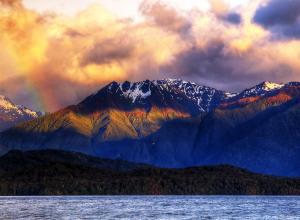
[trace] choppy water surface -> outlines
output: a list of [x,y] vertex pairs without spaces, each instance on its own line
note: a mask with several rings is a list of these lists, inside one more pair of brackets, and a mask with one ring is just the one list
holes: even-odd
[[300,197],[270,197],[224,196],[127,196],[110,196],[106,197],[100,196],[91,197],[79,196],[73,197],[63,196],[61,197],[0,197],[0,218],[3,219],[98,219],[269,219],[300,219]]

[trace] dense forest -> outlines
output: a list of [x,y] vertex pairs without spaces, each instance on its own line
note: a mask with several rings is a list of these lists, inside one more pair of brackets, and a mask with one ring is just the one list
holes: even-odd
[[169,194],[178,195],[300,195],[300,179],[285,178],[256,174],[246,170],[226,165],[185,168],[186,169],[163,169],[140,164],[135,164],[118,160],[109,160],[96,158],[77,153],[49,150],[29,152],[12,151],[0,158],[0,195],[171,195]]

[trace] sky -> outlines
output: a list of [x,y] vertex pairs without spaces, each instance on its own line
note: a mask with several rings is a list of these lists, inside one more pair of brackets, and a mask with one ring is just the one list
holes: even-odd
[[278,82],[300,81],[300,1],[290,0],[141,0],[0,0],[0,94],[6,95],[16,103],[27,106],[35,110],[54,111],[71,104],[76,104],[84,98],[112,81],[136,81],[148,79],[180,78],[227,91],[238,91],[266,80]]

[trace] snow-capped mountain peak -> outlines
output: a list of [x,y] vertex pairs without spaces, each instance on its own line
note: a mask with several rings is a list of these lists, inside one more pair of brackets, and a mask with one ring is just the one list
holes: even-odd
[[34,119],[42,115],[41,113],[33,111],[23,106],[17,105],[13,103],[10,99],[2,95],[0,95],[0,131],[21,122],[29,120]]
[[6,97],[2,95],[0,95],[0,108],[8,110],[14,108],[16,108],[16,106]]
[[268,81],[265,81],[251,88],[247,89],[242,92],[237,96],[238,98],[243,97],[259,96],[263,96],[269,93],[280,89],[284,87],[286,85],[284,84],[280,84]]
[[199,85],[195,83],[179,79],[163,79],[161,80],[148,80],[137,82],[130,82],[126,81],[121,83],[114,82],[105,87],[111,96],[117,96],[122,97],[128,100],[131,105],[146,105],[148,106],[156,102],[160,102],[159,105],[166,105],[166,103],[177,103],[179,105],[186,105],[193,106],[190,108],[198,109],[194,111],[207,112],[214,108],[223,100],[228,99],[236,95],[235,93],[224,92],[207,86]]
[[6,97],[2,95],[0,95],[0,112],[7,112],[5,113],[13,112],[18,113],[20,115],[31,115],[33,117],[38,117],[40,113],[33,111],[21,105],[15,105],[11,100]]

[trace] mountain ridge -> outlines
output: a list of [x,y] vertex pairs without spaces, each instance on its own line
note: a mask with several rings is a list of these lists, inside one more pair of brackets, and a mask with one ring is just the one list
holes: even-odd
[[0,158],[0,195],[6,196],[25,195],[135,195],[300,195],[300,178],[287,178],[257,174],[242,168],[235,167],[228,165],[221,165],[197,167],[192,167],[181,169],[164,169],[156,167],[139,164],[134,164],[124,161],[115,161],[92,157],[77,153],[60,151],[46,150],[40,151],[30,151],[26,152],[16,151],[12,151],[1,157]]
[[12,149],[28,150],[41,149],[58,149],[82,152],[91,155],[114,159],[121,159],[134,162],[151,164],[162,167],[185,167],[189,166],[225,163],[247,168],[257,172],[277,175],[300,176],[300,164],[297,159],[300,154],[300,148],[298,144],[300,140],[300,128],[296,123],[300,117],[299,105],[300,95],[300,83],[294,82],[283,84],[265,82],[236,94],[228,93],[181,80],[131,82],[119,83],[113,82],[85,99],[77,105],[70,106],[59,111],[19,125],[0,134],[0,150],[2,154]]

